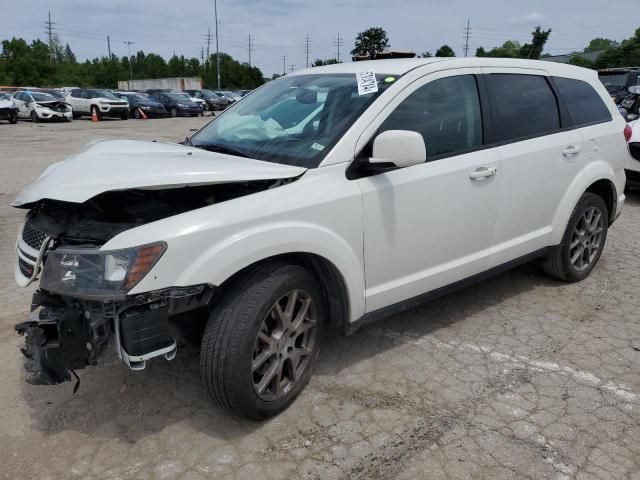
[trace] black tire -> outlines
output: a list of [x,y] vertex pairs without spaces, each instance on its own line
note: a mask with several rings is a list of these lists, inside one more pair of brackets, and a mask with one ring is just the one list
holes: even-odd
[[9,116],[8,120],[10,124],[16,124],[18,121],[18,117],[16,112],[13,112],[9,114]]
[[129,119],[129,115],[128,112],[123,114],[120,117],[121,120],[127,120]]
[[178,112],[176,107],[171,107],[170,112],[169,112],[171,117],[174,118],[178,116]]
[[79,119],[80,117],[80,115],[74,111],[73,110],[72,115],[73,119]]
[[[599,196],[592,193],[585,193],[578,202],[568,222],[561,244],[554,247],[543,263],[543,269],[549,276],[568,282],[576,282],[585,279],[591,272],[597,263],[603,251],[607,236],[609,221],[609,214],[605,201]],[[602,220],[601,227],[601,233],[596,250],[590,255],[591,259],[581,269],[572,262],[572,244],[579,240],[576,231],[581,229],[580,225],[584,222],[584,215],[592,209],[596,209],[600,213]],[[583,259],[583,254],[577,255]]]
[[94,105],[95,106],[91,106],[90,110],[90,114],[92,118],[93,118],[94,111],[99,122],[100,121],[102,120],[102,115],[98,107]]
[[[324,299],[317,281],[307,270],[299,266],[273,262],[257,266],[232,282],[212,311],[203,336],[200,360],[202,381],[213,401],[218,405],[236,415],[256,420],[272,417],[288,407],[300,393],[309,381],[313,365],[318,356],[320,335],[325,313]],[[290,298],[291,292],[301,292],[300,296],[311,300],[307,316],[315,320],[313,342],[304,344],[308,355],[286,359],[287,348],[280,345],[290,339],[298,343],[292,332],[289,336],[286,329],[281,331],[280,341],[266,349],[270,351],[260,368],[252,368],[259,351],[258,333],[263,339],[267,322],[275,322],[276,317],[272,315],[275,304]],[[278,385],[282,386],[280,379],[291,373],[293,359],[301,367],[296,380],[287,379],[286,387],[271,399],[263,398],[258,393],[254,382],[267,379],[268,394],[275,388],[275,384],[267,378],[267,374],[260,371],[263,367],[268,371],[280,371],[279,376],[270,375]],[[266,336],[273,340],[279,330],[275,328]]]
[[38,123],[40,120],[38,116],[35,111],[31,111],[30,116],[31,121],[34,123]]
[[211,108],[208,103],[209,102],[205,102],[203,106],[203,110],[206,111],[210,111],[211,109]]
[[132,114],[130,114],[136,118],[136,119],[140,119],[142,118],[140,112],[141,111],[137,108],[133,108],[135,109],[132,109]]

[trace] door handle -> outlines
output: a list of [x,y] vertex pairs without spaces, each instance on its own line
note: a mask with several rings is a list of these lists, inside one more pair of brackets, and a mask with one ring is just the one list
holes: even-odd
[[571,146],[568,146],[562,150],[562,154],[566,157],[568,157],[576,155],[580,152],[581,148],[578,146],[569,145]]
[[497,169],[492,167],[480,167],[475,170],[469,173],[469,178],[473,180],[483,179],[484,178],[493,176],[497,174]]

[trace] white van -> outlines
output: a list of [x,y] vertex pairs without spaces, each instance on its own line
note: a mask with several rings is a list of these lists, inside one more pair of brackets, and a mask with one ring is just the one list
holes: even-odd
[[217,404],[237,414],[255,419],[270,417],[287,407],[306,385],[318,353],[322,329],[351,334],[361,325],[532,259],[543,259],[546,272],[570,283],[587,278],[603,252],[608,229],[621,212],[625,199],[626,125],[594,71],[566,65],[528,60],[431,58],[347,63],[298,71],[271,82],[235,104],[181,144],[124,140],[96,142],[63,162],[51,166],[17,197],[13,205],[28,211],[17,241],[16,281],[25,286],[40,278],[29,319],[15,328],[25,335],[30,382],[50,384],[70,380],[73,370],[96,364],[103,347],[111,341],[125,364],[141,370],[152,357],[174,358],[181,328],[204,317],[200,359],[203,383]]

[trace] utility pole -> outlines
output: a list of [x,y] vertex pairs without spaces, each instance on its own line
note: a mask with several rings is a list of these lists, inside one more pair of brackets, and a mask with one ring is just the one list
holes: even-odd
[[467,57],[468,55],[469,48],[470,28],[470,19],[468,19],[467,25],[464,30],[465,43],[464,50],[464,56]]
[[201,45],[201,59],[203,65],[204,63],[204,47],[205,46]]
[[109,61],[111,61],[112,57],[111,55],[110,38],[108,34],[107,36],[108,54]]
[[215,25],[216,47],[216,60],[217,82],[217,89],[219,90],[221,89],[220,72],[220,65],[219,44],[218,25],[217,4],[217,0],[214,0],[214,9]]
[[310,41],[308,33],[305,38],[305,42],[306,58],[306,66],[308,69],[309,65],[309,51]]
[[[132,69],[132,63],[130,51],[130,46],[135,42],[131,41],[124,41],[128,48],[128,58],[130,73],[130,81],[133,80]],[[131,88],[131,86],[128,87]]]
[[286,73],[286,56],[281,57],[283,58],[283,75],[287,74]]
[[212,38],[210,30],[210,26],[208,29],[208,32],[206,36],[207,44],[207,48],[206,53],[207,51],[206,57],[208,63],[210,56],[210,43]]
[[251,37],[250,33],[248,36],[248,61],[250,68],[252,65],[251,54],[253,49]]
[[50,62],[54,62],[53,61],[55,57],[55,53],[53,49],[53,32],[54,28],[53,27],[54,24],[51,20],[51,13],[52,12],[48,11],[48,21],[45,21],[45,25],[46,29],[45,30],[48,35],[49,45],[49,54]]
[[343,44],[343,39],[340,38],[340,35],[338,31],[337,38],[334,42],[334,46],[338,47],[337,48],[337,61],[340,62],[340,49]]
[[290,71],[293,72],[296,65],[295,64],[291,64],[290,67]]

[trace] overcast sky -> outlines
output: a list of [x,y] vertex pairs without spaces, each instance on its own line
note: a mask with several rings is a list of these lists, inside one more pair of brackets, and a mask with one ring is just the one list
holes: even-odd
[[[562,54],[583,48],[591,38],[602,36],[619,40],[630,37],[640,25],[637,0],[618,0],[614,3],[591,0],[533,0],[508,2],[504,0],[324,0],[313,2],[298,0],[218,0],[220,50],[230,54],[240,61],[248,61],[248,35],[253,39],[252,64],[258,66],[266,76],[282,72],[284,55],[287,69],[305,67],[305,35],[310,37],[309,59],[328,58],[337,56],[336,40],[338,33],[343,40],[340,59],[347,60],[357,32],[377,25],[387,31],[392,49],[434,53],[441,44],[449,44],[458,55],[463,55],[463,30],[469,17],[471,23],[470,52],[480,45],[488,49],[510,39],[524,42],[530,39],[530,31],[536,24],[553,30],[545,52]],[[69,43],[79,60],[107,54],[107,34],[111,37],[111,51],[119,56],[127,55],[126,41],[133,41],[132,51],[156,52],[168,59],[173,53],[200,58],[201,47],[207,48],[205,37],[209,26],[214,33],[213,0],[168,1],[164,0],[29,0],[28,5],[14,0],[0,0],[0,39],[16,36],[31,40],[37,38],[46,39],[44,22],[50,8],[54,28],[63,43]],[[215,39],[209,48],[215,53]]]

